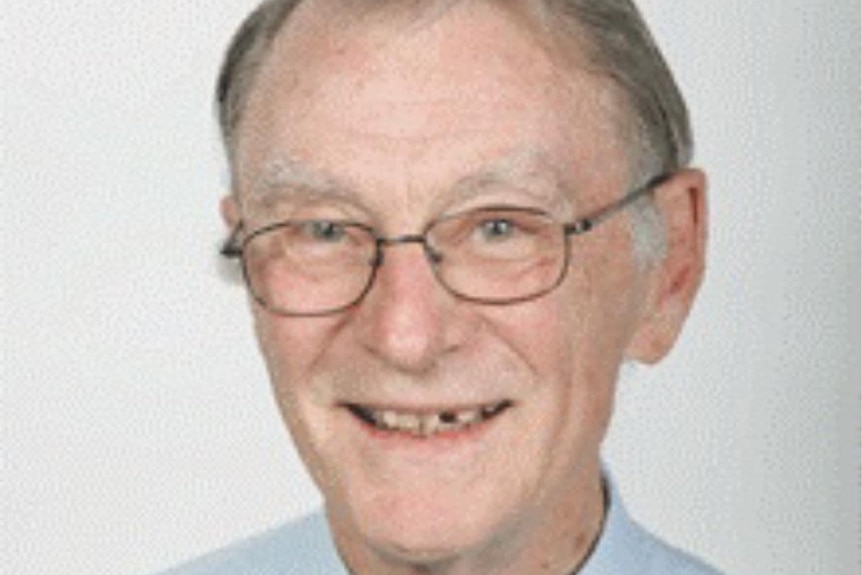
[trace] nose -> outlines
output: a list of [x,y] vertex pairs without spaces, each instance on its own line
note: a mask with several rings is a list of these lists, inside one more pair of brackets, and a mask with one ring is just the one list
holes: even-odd
[[386,244],[382,261],[371,289],[356,311],[355,319],[362,344],[380,359],[400,371],[419,373],[432,369],[442,355],[457,345],[458,340],[455,310],[457,304],[452,297],[436,280],[428,255],[420,242],[409,241]]

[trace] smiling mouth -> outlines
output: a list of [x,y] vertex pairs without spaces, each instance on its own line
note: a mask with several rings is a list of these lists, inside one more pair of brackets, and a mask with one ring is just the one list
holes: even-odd
[[512,401],[505,400],[500,402],[472,408],[416,412],[374,408],[357,404],[346,404],[346,408],[361,421],[381,431],[392,433],[400,433],[416,437],[427,438],[438,434],[459,432],[493,419],[512,406]]

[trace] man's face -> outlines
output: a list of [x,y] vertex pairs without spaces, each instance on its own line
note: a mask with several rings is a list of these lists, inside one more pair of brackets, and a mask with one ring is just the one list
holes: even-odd
[[[283,318],[254,305],[256,328],[281,410],[302,455],[322,491],[338,544],[353,552],[432,561],[488,552],[513,553],[537,532],[550,536],[585,510],[598,493],[599,448],[610,414],[617,370],[641,318],[644,286],[632,257],[628,218],[620,215],[584,237],[571,238],[571,266],[560,288],[535,300],[508,306],[485,306],[458,300],[439,285],[421,248],[414,243],[388,248],[372,289],[358,306],[328,317]],[[626,193],[626,157],[617,139],[614,97],[602,80],[552,58],[519,17],[480,3],[463,3],[433,20],[412,26],[383,16],[359,23],[326,14],[324,9],[301,6],[278,38],[249,101],[236,156],[240,185],[241,215],[247,230],[290,217],[343,218],[365,222],[387,236],[419,232],[434,218],[476,207],[501,204],[544,209],[564,222],[607,205]],[[375,429],[351,412],[350,405],[402,415],[469,412],[497,406],[509,407],[480,423],[425,437]]]

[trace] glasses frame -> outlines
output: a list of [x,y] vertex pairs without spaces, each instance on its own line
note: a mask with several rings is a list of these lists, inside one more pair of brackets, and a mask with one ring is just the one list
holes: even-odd
[[[245,283],[250,294],[259,305],[271,313],[285,317],[320,317],[338,314],[358,305],[372,289],[378,271],[384,261],[384,248],[410,244],[420,244],[439,284],[451,294],[461,300],[482,305],[496,306],[511,305],[537,299],[555,290],[564,280],[570,267],[571,249],[570,237],[586,234],[616,214],[621,212],[665,183],[673,174],[664,173],[648,180],[646,184],[634,189],[617,201],[606,206],[591,214],[568,223],[560,223],[564,236],[564,258],[559,275],[550,287],[528,295],[498,300],[487,298],[479,298],[462,293],[448,285],[441,277],[437,269],[443,258],[429,242],[427,234],[437,223],[455,217],[459,214],[440,217],[428,223],[420,234],[406,234],[392,237],[380,236],[373,227],[359,222],[348,222],[351,226],[364,230],[375,240],[374,256],[369,262],[371,271],[364,287],[356,297],[344,305],[322,311],[308,312],[291,312],[274,307],[261,298],[254,290],[244,257],[245,246],[256,237],[271,231],[292,224],[295,220],[284,220],[259,228],[240,240],[244,227],[242,219],[236,224],[220,249],[220,255],[228,259],[240,259]],[[521,211],[526,211],[545,216],[553,221],[554,217],[543,210],[530,208],[490,206],[486,209]]]

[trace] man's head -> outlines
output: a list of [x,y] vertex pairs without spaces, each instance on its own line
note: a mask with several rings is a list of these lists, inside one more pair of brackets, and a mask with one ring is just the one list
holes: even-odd
[[[626,128],[633,131],[621,136],[630,138],[634,176],[673,171],[687,165],[692,157],[691,133],[685,105],[671,74],[644,21],[630,0],[539,0],[535,3],[553,23],[556,32],[577,37],[584,68],[612,80],[627,116]],[[217,88],[218,119],[228,153],[234,148],[234,137],[251,88],[260,66],[269,53],[272,42],[286,20],[302,0],[265,0],[246,21],[235,37],[222,69]],[[441,10],[441,5],[453,2],[429,2],[426,9],[417,0],[380,0],[366,3],[343,2],[342,10],[384,10],[399,6],[414,18]]]
[[[220,117],[233,172],[234,192],[222,205],[228,222],[237,228],[252,292],[256,329],[283,415],[303,457],[321,489],[338,546],[357,572],[379,572],[408,564],[475,572],[532,572],[542,564],[559,573],[584,554],[601,521],[599,447],[609,419],[618,367],[626,359],[655,362],[672,347],[702,276],[704,233],[703,175],[685,168],[691,150],[684,106],[635,9],[626,2],[362,1],[308,0],[304,2],[266,2],[238,35],[219,83]],[[603,210],[660,173],[669,175],[637,209],[587,225],[563,227]],[[665,247],[642,259],[632,224],[650,215]],[[375,271],[356,298],[337,301],[335,284],[370,269]],[[335,245],[343,253],[368,255],[323,264]],[[463,261],[489,261],[487,270],[470,273]],[[509,302],[486,303],[497,294],[511,294]],[[481,292],[480,302],[462,296]]]

